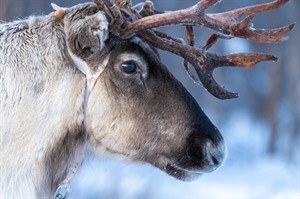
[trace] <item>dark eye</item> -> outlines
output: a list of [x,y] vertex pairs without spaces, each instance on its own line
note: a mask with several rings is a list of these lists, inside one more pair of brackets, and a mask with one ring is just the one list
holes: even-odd
[[135,73],[137,69],[136,63],[132,61],[127,61],[129,62],[125,62],[121,64],[120,68],[124,73],[131,74]]

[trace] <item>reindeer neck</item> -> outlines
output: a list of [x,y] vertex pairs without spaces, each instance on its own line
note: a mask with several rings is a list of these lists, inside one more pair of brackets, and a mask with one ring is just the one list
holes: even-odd
[[[0,183],[0,198],[20,198],[24,197],[39,198],[51,197],[60,182],[65,176],[69,165],[83,145],[84,141],[83,124],[83,106],[85,83],[85,77],[75,68],[73,63],[63,49],[65,40],[59,28],[48,22],[44,22],[40,19],[34,22],[29,19],[7,25],[13,33],[16,28],[16,33],[3,34],[0,39],[0,85],[4,85],[0,89]],[[39,22],[44,25],[37,28]]]

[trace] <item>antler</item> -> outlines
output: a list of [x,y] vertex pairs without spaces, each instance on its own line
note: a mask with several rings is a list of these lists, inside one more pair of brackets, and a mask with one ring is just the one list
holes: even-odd
[[[134,9],[124,5],[131,5],[129,0],[118,0],[115,4],[110,0],[94,0],[95,3],[105,5],[107,12],[110,17],[110,32],[121,39],[128,39],[135,35],[141,38],[152,46],[178,55],[184,58],[186,71],[190,74],[187,63],[193,65],[202,84],[211,94],[220,99],[227,99],[239,97],[237,93],[232,93],[227,91],[216,82],[213,77],[213,72],[215,68],[226,66],[237,66],[250,68],[259,62],[268,60],[277,61],[277,58],[271,55],[255,53],[245,53],[225,55],[219,55],[207,52],[208,49],[217,42],[218,38],[229,39],[236,37],[242,38],[257,42],[268,43],[282,42],[288,38],[283,36],[294,28],[294,24],[276,29],[253,29],[251,22],[257,13],[263,12],[276,9],[288,2],[288,0],[278,0],[268,3],[252,6],[237,9],[227,12],[210,14],[204,13],[208,8],[220,2],[222,0],[201,0],[195,5],[186,9],[158,14],[153,5],[147,0],[143,8],[139,13],[151,13],[142,19],[140,14]],[[180,40],[167,35],[154,29],[155,28],[169,25],[183,25],[187,26],[188,34],[188,41],[190,45],[186,45]],[[214,30],[222,34],[213,34],[208,40],[205,46],[201,48],[195,48],[193,45],[193,31],[192,26],[204,26]],[[198,81],[191,75],[192,80]],[[245,19],[239,20],[242,16]]]

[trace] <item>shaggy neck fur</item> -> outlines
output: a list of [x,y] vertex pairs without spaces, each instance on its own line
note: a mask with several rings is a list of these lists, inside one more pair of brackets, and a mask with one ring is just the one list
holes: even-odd
[[0,25],[0,150],[0,198],[50,198],[60,182],[64,179],[69,165],[83,145],[84,140],[83,123],[83,100],[85,84],[85,77],[76,69],[67,52],[66,47],[65,35],[62,26],[49,16],[42,18],[35,17],[24,20]]

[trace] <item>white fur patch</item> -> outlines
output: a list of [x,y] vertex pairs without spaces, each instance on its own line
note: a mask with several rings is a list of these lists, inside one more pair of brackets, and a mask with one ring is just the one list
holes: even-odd
[[99,39],[99,44],[101,50],[104,46],[104,42],[108,39],[109,35],[109,33],[108,28],[109,24],[104,13],[102,12],[98,12],[97,17],[98,18],[100,22],[100,26],[98,31],[94,34],[97,34]]

